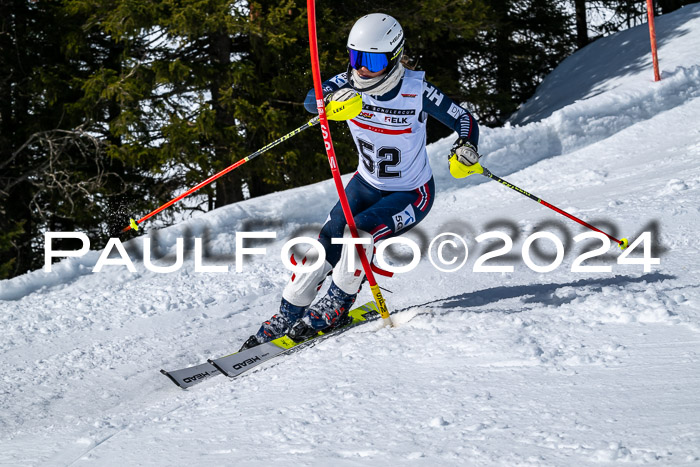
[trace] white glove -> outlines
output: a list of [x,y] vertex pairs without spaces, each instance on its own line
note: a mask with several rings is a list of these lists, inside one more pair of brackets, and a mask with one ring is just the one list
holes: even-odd
[[460,138],[455,141],[448,157],[449,159],[454,155],[456,155],[459,162],[467,166],[476,164],[481,156],[478,154],[477,149],[473,144],[466,140]]
[[349,87],[345,87],[347,88],[342,88],[328,94],[324,98],[326,105],[332,101],[341,102],[349,100],[358,95],[358,93],[353,89]]

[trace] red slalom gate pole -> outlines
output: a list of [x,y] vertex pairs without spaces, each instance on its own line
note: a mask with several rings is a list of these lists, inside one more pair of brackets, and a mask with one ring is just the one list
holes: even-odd
[[[322,89],[318,51],[316,27],[315,0],[307,0],[308,24],[311,63],[316,103],[320,119],[320,123],[326,151],[343,212],[353,238],[359,238],[357,228],[347,198],[343,185],[330,133],[325,107]],[[378,309],[385,325],[392,325],[391,318],[385,301],[377,284],[362,245],[355,244]]]
[[650,35],[650,38],[652,55],[655,81],[660,81],[660,77],[658,61],[657,48],[655,29],[654,20],[654,15],[653,0],[647,0],[646,2]]

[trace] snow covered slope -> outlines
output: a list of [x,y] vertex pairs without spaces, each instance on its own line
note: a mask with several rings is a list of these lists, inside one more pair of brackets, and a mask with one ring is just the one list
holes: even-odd
[[[697,230],[700,224],[700,4],[657,18],[662,81],[654,84],[647,57],[644,26],[596,42],[565,61],[505,128],[483,130],[484,165],[511,182],[580,217],[631,239],[650,230],[660,262],[644,272],[642,265],[618,265],[619,250],[612,246],[602,260],[588,260],[584,265],[609,265],[611,272],[571,272],[577,256],[600,245],[599,241],[575,243],[570,239],[583,228],[499,184],[474,176],[462,181],[450,179],[444,161],[451,138],[430,146],[438,191],[433,211],[411,238],[420,243],[448,231],[461,235],[471,248],[466,266],[455,273],[439,272],[425,256],[414,271],[380,281],[398,326],[387,330],[366,325],[237,380],[216,379],[184,392],[158,373],[159,368],[173,369],[232,352],[275,309],[288,274],[278,258],[282,244],[305,227],[322,222],[336,197],[330,181],[226,207],[158,233],[162,266],[174,262],[175,240],[189,231],[196,237],[208,232],[212,264],[229,267],[228,273],[196,273],[191,255],[177,272],[156,275],[135,260],[136,273],[110,265],[101,273],[90,272],[100,252],[61,262],[52,273],[38,271],[0,283],[0,363],[3,369],[0,397],[0,465],[141,465],[193,463],[208,465],[267,465],[281,462],[305,465],[604,465],[616,462],[700,465],[700,255]],[[567,246],[563,262],[551,272],[534,272],[520,257],[525,238],[539,231],[551,231]],[[515,240],[506,262],[488,261],[486,265],[513,265],[513,272],[473,272],[475,262],[485,249],[473,238],[491,230],[502,230]],[[235,270],[235,231],[276,231],[277,239],[259,244],[269,251]],[[130,247],[131,258],[138,259],[139,241]],[[540,241],[545,253],[554,252],[547,241]],[[369,291],[363,291],[358,301],[369,301]],[[548,261],[532,256],[537,265]]]

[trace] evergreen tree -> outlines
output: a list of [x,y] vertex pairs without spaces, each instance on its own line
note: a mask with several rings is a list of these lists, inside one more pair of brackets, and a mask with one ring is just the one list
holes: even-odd
[[57,230],[74,230],[74,218],[83,209],[92,190],[99,186],[105,171],[101,161],[93,158],[92,149],[100,144],[85,131],[66,109],[64,104],[77,96],[71,80],[78,72],[65,62],[60,50],[62,38],[80,26],[62,12],[60,5],[50,2],[33,3],[22,1],[5,1],[0,4],[0,66],[3,70],[3,78],[0,82],[0,199],[0,232],[0,272],[3,276],[14,275],[42,266],[42,231],[50,228]]
[[572,21],[561,0],[498,0],[490,3],[487,28],[470,44],[464,63],[464,82],[469,92],[470,101],[476,105],[476,112],[483,124],[497,126],[503,124],[517,107],[534,93],[537,86],[550,71],[573,50]]
[[[486,3],[481,0],[457,1],[430,1],[390,2],[387,12],[395,16],[405,29],[406,39],[406,54],[409,65],[426,72],[426,78],[452,99],[467,106],[472,105],[472,91],[463,85],[465,78],[464,60],[473,42],[487,25],[488,11]],[[452,130],[433,119],[428,119],[428,142],[433,142],[452,134]]]
[[[145,171],[131,167],[112,155],[121,138],[111,125],[122,113],[123,95],[109,93],[109,84],[127,80],[122,73],[122,62],[126,48],[96,28],[93,16],[87,15],[73,3],[8,1],[1,4],[0,65],[6,73],[0,84],[0,194],[2,215],[0,219],[0,273],[4,276],[16,275],[43,266],[43,231],[81,231],[88,233],[94,247],[105,245],[109,235],[122,228],[127,217],[122,200],[139,200],[138,192],[145,186]],[[70,249],[76,242],[65,240],[57,248]],[[99,93],[95,91],[94,81],[102,82]]]
[[[79,230],[88,233],[97,248],[118,233],[130,216],[138,217],[172,198],[174,192],[191,186],[303,124],[312,117],[303,110],[303,100],[312,85],[309,62],[306,4],[303,0],[237,2],[230,0],[167,0],[141,3],[135,0],[65,0],[61,2],[7,1],[0,3],[0,63],[5,73],[0,82],[0,278],[42,266],[43,230]],[[353,22],[362,15],[379,11],[395,16],[405,29],[408,65],[426,71],[426,77],[459,103],[471,103],[482,124],[499,124],[532,93],[543,76],[572,49],[570,18],[559,0],[500,0],[487,6],[483,0],[389,0],[378,7],[369,0],[353,2],[319,2],[317,13],[322,78],[347,70],[346,39]],[[317,127],[296,136],[158,216],[150,225],[169,224],[182,210],[208,210],[254,196],[328,179],[328,161]],[[343,173],[353,170],[357,163],[356,150],[344,123],[332,123],[337,154]],[[430,142],[452,133],[439,123],[429,120]]]

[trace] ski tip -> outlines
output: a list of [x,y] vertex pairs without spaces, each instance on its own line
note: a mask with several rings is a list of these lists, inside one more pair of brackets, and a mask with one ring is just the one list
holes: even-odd
[[138,224],[134,218],[130,218],[130,227],[136,231],[139,229]]
[[619,246],[621,250],[625,250],[629,245],[629,240],[626,238],[622,238],[620,241]]

